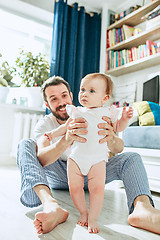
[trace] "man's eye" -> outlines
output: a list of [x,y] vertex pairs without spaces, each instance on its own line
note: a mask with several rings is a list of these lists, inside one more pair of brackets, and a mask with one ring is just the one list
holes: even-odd
[[84,92],[86,90],[83,88],[82,87],[81,92]]
[[66,98],[67,96],[67,94],[63,95],[63,98]]
[[51,101],[56,101],[56,98],[52,98]]

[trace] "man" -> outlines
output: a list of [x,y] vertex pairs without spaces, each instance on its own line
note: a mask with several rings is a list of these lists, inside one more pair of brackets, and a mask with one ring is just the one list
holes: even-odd
[[[60,207],[52,195],[50,189],[68,189],[67,175],[66,170],[66,162],[69,152],[69,147],[74,141],[78,141],[85,143],[86,139],[78,136],[87,134],[87,124],[85,120],[81,118],[74,120],[70,120],[67,130],[66,135],[59,139],[54,139],[54,141],[51,145],[44,133],[53,129],[66,122],[68,118],[65,108],[66,104],[72,104],[72,95],[68,83],[61,78],[54,76],[46,81],[42,87],[43,96],[47,107],[51,110],[51,114],[40,120],[35,129],[35,135],[37,139],[37,143],[30,139],[24,140],[19,144],[18,155],[18,163],[21,173],[21,178],[22,184],[21,189],[22,193],[21,197],[21,201],[25,206],[32,207],[39,206],[42,202],[43,211],[36,214],[34,224],[38,234],[50,232],[52,230],[59,224],[66,221],[69,213]],[[111,158],[106,165],[106,183],[116,180],[122,180],[125,188],[128,201],[129,213],[128,221],[130,225],[148,230],[155,233],[160,234],[160,210],[156,210],[153,206],[154,206],[149,188],[147,176],[140,156],[135,153],[123,153]],[[107,142],[110,151],[117,154],[123,150],[123,141],[114,134],[113,129],[108,118],[104,116],[103,120],[107,122],[98,124],[99,130],[98,134],[102,135],[101,143]],[[84,183],[84,187],[87,188],[87,179],[85,178]]]

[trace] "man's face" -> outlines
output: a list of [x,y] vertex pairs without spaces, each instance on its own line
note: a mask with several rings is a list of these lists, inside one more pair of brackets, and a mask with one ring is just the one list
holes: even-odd
[[69,93],[67,87],[63,84],[61,82],[61,84],[54,86],[50,86],[45,89],[45,93],[47,98],[47,101],[46,106],[50,109],[52,113],[57,119],[60,124],[61,122],[62,121],[66,121],[68,118],[69,117],[66,111],[66,106],[67,104],[71,105],[72,103],[72,93]]

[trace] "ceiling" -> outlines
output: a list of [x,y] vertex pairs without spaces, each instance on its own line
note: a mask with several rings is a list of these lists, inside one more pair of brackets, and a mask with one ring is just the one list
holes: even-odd
[[[106,6],[107,7],[110,9],[111,9],[116,12],[120,12],[126,9],[134,4],[139,4],[141,5],[143,1],[137,0],[79,0],[75,2],[78,2],[80,6],[85,6],[87,8],[100,11],[102,10],[102,8]],[[76,1],[74,0],[68,0],[69,3],[73,3]]]
[[[105,5],[107,6],[113,10],[118,11],[125,8],[125,7],[129,7],[133,4],[142,4],[143,0],[139,1],[141,0],[68,0],[68,4],[72,4],[76,2],[80,5],[78,6],[84,6],[90,9],[101,11],[102,9]],[[54,0],[18,0],[24,2],[25,2],[30,4],[44,9],[48,11],[53,12],[54,6]]]
[[[45,23],[49,25],[52,24],[53,20],[54,4],[54,0],[5,0],[0,0],[0,8],[8,10],[22,16],[22,15],[39,21],[43,21]],[[120,12],[128,8],[137,4],[141,5],[151,0],[76,0],[68,0],[68,4],[72,4],[76,2],[77,2],[79,6],[83,6],[85,7],[87,11],[96,11],[101,12],[104,7],[108,8],[116,12]]]

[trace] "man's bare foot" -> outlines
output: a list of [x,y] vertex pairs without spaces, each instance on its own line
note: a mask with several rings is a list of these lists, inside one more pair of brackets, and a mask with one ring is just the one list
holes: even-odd
[[128,220],[129,224],[132,226],[139,228],[141,228],[148,231],[155,233],[160,234],[160,210],[155,209],[149,202],[149,204],[144,202],[138,202],[132,214],[129,215]]
[[34,223],[36,229],[38,234],[45,233],[47,233],[54,229],[57,225],[66,221],[69,215],[69,213],[65,210],[60,207],[55,201],[50,201],[50,202],[43,206],[43,212],[40,212],[36,213]]
[[88,213],[83,213],[85,214],[81,214],[79,219],[77,223],[81,226],[87,226],[88,228]]
[[98,220],[89,219],[88,222],[88,232],[91,233],[99,233],[99,227],[97,221]]

